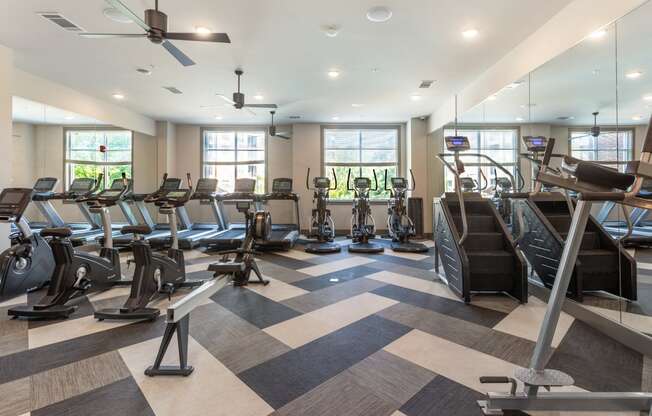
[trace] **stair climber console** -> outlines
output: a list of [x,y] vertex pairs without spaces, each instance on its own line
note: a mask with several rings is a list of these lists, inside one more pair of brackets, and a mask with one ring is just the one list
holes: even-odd
[[[575,201],[562,192],[536,192],[540,187],[535,186],[535,192],[530,193],[527,198],[514,200],[514,233],[519,247],[530,263],[536,275],[536,281],[549,288],[553,286],[560,259],[570,227]],[[602,291],[631,300],[636,300],[636,262],[628,252],[618,244],[593,216],[589,216],[568,291],[568,295],[578,301],[582,302],[584,293],[589,292]],[[531,158],[538,159],[540,152],[525,143]],[[541,145],[545,148],[545,142]],[[563,155],[551,155],[559,157]]]
[[[475,153],[460,154],[470,149],[468,138],[461,136],[445,137],[448,152],[437,156],[452,173],[454,178],[455,192],[448,192],[434,200],[433,210],[435,233],[435,269],[439,275],[440,269],[440,258],[443,271],[440,275],[454,292],[458,294],[466,303],[470,303],[472,293],[481,292],[491,292],[506,293],[523,303],[527,301],[527,269],[525,259],[516,249],[510,232],[490,199],[484,198],[478,190],[477,182],[469,180],[461,176],[466,171],[461,158],[467,156],[484,158],[508,174],[513,183],[513,176],[489,157]],[[476,185],[474,189],[469,189],[471,184]]]

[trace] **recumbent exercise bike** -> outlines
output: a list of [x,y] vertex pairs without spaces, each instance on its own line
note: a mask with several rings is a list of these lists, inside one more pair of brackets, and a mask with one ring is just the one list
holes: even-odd
[[347,177],[347,191],[354,191],[354,196],[351,223],[351,232],[350,236],[353,242],[348,248],[348,252],[359,253],[365,253],[369,254],[380,253],[384,251],[383,247],[376,243],[368,242],[375,237],[375,222],[371,212],[371,208],[369,200],[369,191],[378,191],[378,183],[375,170],[373,172],[375,183],[375,187],[371,189],[371,180],[366,177],[356,177],[353,182],[353,187],[350,186],[351,169],[349,169]]
[[389,192],[390,196],[388,200],[388,214],[387,223],[388,235],[392,240],[391,247],[393,251],[400,252],[420,253],[429,251],[425,244],[411,242],[410,238],[416,235],[415,227],[412,219],[408,216],[406,204],[407,196],[407,191],[414,191],[416,184],[411,168],[410,173],[412,180],[412,188],[408,188],[408,184],[406,178],[400,177],[395,177],[391,178],[391,187],[388,188],[388,171],[385,169],[385,182],[384,189]]
[[341,246],[333,242],[335,235],[335,228],[330,209],[326,206],[328,205],[329,191],[337,190],[337,178],[334,168],[332,172],[334,180],[334,184],[331,188],[331,182],[328,177],[318,176],[313,178],[313,187],[310,187],[309,179],[310,177],[310,168],[308,168],[306,179],[306,189],[313,191],[313,202],[316,206],[312,210],[310,233],[308,237],[318,241],[307,244],[305,248],[305,252],[319,254],[336,253],[341,251]]

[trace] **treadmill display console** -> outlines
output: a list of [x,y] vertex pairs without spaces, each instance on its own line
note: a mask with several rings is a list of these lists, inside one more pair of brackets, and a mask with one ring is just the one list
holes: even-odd
[[39,178],[33,188],[34,191],[38,193],[47,192],[49,192],[53,190],[56,185],[58,181],[56,178]]
[[255,189],[256,181],[255,179],[247,178],[239,178],[241,179],[236,179],[234,193],[253,193]]
[[370,188],[371,180],[368,178],[360,177],[362,178],[357,178],[354,180],[354,184],[355,188],[359,189],[363,189]]
[[164,181],[164,182],[162,186],[162,189],[167,191],[180,189],[181,184],[181,180],[178,178],[169,178]]
[[185,197],[187,193],[186,191],[172,191],[165,194],[166,199],[167,198],[173,198],[171,199],[181,198]]
[[0,219],[6,220],[10,217],[18,217],[22,215],[27,207],[31,199],[32,190],[27,188],[5,188],[0,195]]
[[124,188],[124,184],[123,179],[114,179],[111,185],[110,190],[121,190]]
[[330,179],[327,177],[315,177],[313,181],[315,189],[316,188],[322,189],[329,188],[330,188]]
[[284,194],[288,194],[292,192],[292,179],[284,178],[277,178],[273,180],[272,191],[274,193]]
[[218,184],[218,180],[210,178],[202,178],[198,180],[195,191],[197,193],[211,193],[216,192]]
[[110,190],[109,190],[102,192],[99,196],[102,198],[116,198],[120,195],[122,191]]
[[468,150],[470,149],[470,143],[468,137],[464,136],[446,136],[445,139],[446,146],[448,151],[458,152]]
[[539,136],[524,136],[523,139],[525,145],[528,152],[541,152],[545,151],[548,141],[547,137]]
[[236,204],[236,209],[239,211],[245,211],[249,209],[251,205],[250,202],[246,201],[237,201]]
[[395,177],[391,179],[391,183],[393,188],[398,189],[407,188],[407,182],[405,178],[397,177]]
[[92,178],[77,178],[73,180],[73,181],[69,189],[70,192],[86,192],[91,190],[95,186],[96,180]]

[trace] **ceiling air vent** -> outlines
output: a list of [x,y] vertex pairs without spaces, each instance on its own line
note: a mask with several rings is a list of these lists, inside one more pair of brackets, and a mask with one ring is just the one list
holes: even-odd
[[430,88],[431,86],[434,82],[434,80],[423,80],[419,86],[419,88],[424,89]]
[[59,13],[55,12],[39,12],[38,15],[39,15],[67,31],[74,32],[84,32],[85,30],[78,26],[73,23],[65,17]]
[[289,119],[300,119],[300,116],[296,115],[293,115],[289,116]]
[[182,91],[181,91],[175,87],[171,86],[164,86],[163,88],[174,94],[182,94]]

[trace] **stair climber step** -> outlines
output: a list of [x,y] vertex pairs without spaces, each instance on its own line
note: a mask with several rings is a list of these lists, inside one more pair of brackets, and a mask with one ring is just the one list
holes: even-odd
[[500,250],[504,250],[505,246],[505,240],[503,234],[498,232],[470,232],[466,240],[463,245],[467,252],[472,251]]
[[[467,215],[491,215],[491,209],[488,204],[489,202],[484,200],[476,201],[470,201],[466,200],[464,205]],[[448,203],[449,211],[454,215],[459,215],[460,211],[459,204],[454,201]]]
[[571,222],[572,218],[566,214],[546,214],[546,218],[557,231],[561,233],[567,233],[570,227]]
[[[595,232],[588,231],[584,233],[582,242],[580,250],[585,250],[598,249],[601,247],[601,243],[598,234]],[[565,240],[566,240],[568,232],[564,232],[559,235]]]
[[[497,226],[495,222],[495,217],[488,215],[469,215],[467,212],[468,232],[492,232],[496,231]],[[456,227],[461,235],[463,228],[463,224],[461,216],[456,216],[454,215],[453,219],[455,223]]]
[[514,268],[514,259],[512,253],[504,250],[488,250],[484,251],[473,251],[467,252],[471,274],[505,274],[513,272]]
[[578,257],[585,273],[599,273],[597,274],[617,273],[619,265],[619,252],[601,249],[592,249],[590,250],[580,250]]

